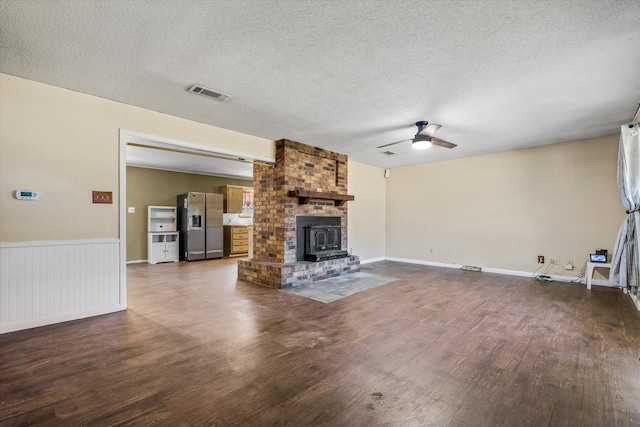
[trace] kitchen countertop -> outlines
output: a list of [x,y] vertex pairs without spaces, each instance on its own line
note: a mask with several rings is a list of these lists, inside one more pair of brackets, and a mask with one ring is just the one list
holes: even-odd
[[253,225],[253,216],[246,217],[239,214],[228,214],[224,213],[223,216],[223,225],[247,226]]

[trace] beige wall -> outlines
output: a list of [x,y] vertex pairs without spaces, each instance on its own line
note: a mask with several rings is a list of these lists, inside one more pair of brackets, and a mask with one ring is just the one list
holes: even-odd
[[385,203],[386,181],[384,177],[384,169],[349,160],[348,165],[348,193],[355,196],[355,201],[348,202],[348,235],[349,249],[353,249],[353,254],[359,256],[362,261],[385,257]]
[[[382,169],[353,162],[349,165],[349,192],[357,197],[349,206],[349,246],[364,260],[383,256],[473,265],[532,272],[538,254],[580,264],[596,246],[611,249],[624,214],[617,195],[615,178],[618,137],[611,137],[394,169],[388,179],[384,179]],[[269,158],[274,158],[274,143],[270,141],[6,75],[0,73],[0,242],[118,238],[118,170],[119,130],[124,129]],[[91,204],[91,190],[113,191],[113,205]],[[40,201],[28,202],[13,199],[12,190],[40,190]],[[385,233],[371,233],[385,223]]]
[[[274,158],[274,145],[272,141],[206,125],[4,74],[0,74],[0,242],[10,242],[51,240],[68,240],[118,237],[119,130],[124,129],[245,154],[249,157]],[[17,189],[40,191],[40,201],[27,202],[13,199],[12,191]],[[90,203],[92,190],[113,192],[114,203],[110,205]]]
[[127,112],[127,122],[123,127],[127,130],[144,133],[190,143],[209,146],[232,153],[247,154],[254,158],[266,160],[275,159],[275,150],[274,141],[200,123],[132,106],[126,106]]
[[[535,148],[393,169],[387,183],[386,256],[530,272],[537,268],[537,254],[548,258],[559,258],[561,263],[571,259],[579,268],[565,275],[578,275],[582,265],[595,248],[612,248],[625,213],[618,198],[616,179],[618,136],[614,136]],[[551,273],[562,274],[564,270],[554,269]]]
[[[120,104],[9,76],[0,74],[0,242],[101,238],[118,236],[118,125],[125,122],[126,111]],[[40,191],[40,200],[27,202],[13,199],[12,192],[17,189]],[[92,204],[92,190],[113,192],[115,204]]]
[[135,207],[135,213],[127,214],[127,261],[147,260],[147,216],[148,206],[176,206],[176,196],[191,191],[199,192],[220,193],[220,185],[235,185],[252,187],[252,180],[245,180],[158,170],[135,167],[127,167],[127,207]]

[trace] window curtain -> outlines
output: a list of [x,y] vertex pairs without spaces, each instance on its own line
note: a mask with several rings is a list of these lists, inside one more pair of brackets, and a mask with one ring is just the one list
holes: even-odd
[[640,232],[640,128],[639,122],[633,122],[621,126],[621,131],[619,147],[617,179],[619,194],[627,215],[620,229],[614,248],[612,258],[612,277],[624,288],[628,288],[631,293],[638,295],[638,289],[640,277],[640,246],[639,242]]

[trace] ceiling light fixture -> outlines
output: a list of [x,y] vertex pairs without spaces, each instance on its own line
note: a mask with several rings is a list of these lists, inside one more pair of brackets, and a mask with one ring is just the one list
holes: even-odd
[[417,150],[421,150],[429,148],[433,145],[429,137],[429,140],[422,139],[420,140],[414,140],[412,143],[412,148]]

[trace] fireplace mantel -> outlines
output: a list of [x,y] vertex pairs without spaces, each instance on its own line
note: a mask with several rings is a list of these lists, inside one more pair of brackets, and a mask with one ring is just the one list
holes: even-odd
[[289,190],[289,197],[298,197],[298,204],[307,204],[313,199],[333,200],[336,206],[342,206],[348,201],[352,201],[356,198],[352,195],[344,195],[331,193],[315,192],[304,190]]

